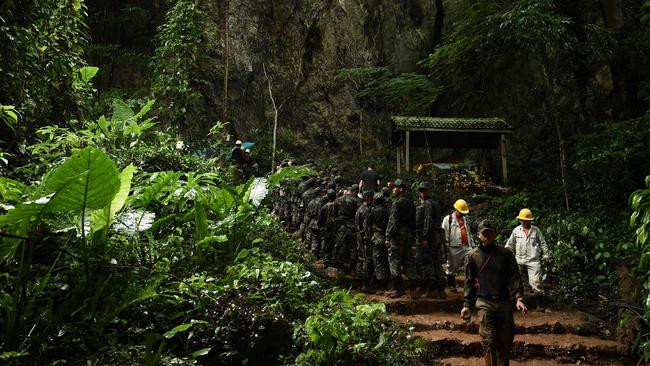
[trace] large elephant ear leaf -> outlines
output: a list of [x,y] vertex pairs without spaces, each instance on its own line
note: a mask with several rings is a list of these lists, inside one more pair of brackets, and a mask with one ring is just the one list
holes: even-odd
[[119,174],[116,166],[112,160],[102,151],[92,147],[86,147],[69,158],[49,176],[46,182],[46,188],[55,193],[49,201],[47,211],[64,211],[94,209],[99,209],[109,204],[117,192],[120,186]]

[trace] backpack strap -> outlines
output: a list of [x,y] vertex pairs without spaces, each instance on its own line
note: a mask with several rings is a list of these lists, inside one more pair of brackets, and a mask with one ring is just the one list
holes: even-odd
[[496,249],[493,248],[490,254],[486,260],[484,262],[482,266],[477,274],[474,279],[474,285],[475,287],[480,289],[480,282],[479,278],[482,272],[483,272],[487,265],[490,261]]

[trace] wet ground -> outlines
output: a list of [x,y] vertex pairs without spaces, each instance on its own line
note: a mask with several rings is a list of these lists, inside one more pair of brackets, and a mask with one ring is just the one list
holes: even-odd
[[[628,346],[615,341],[609,331],[609,325],[601,320],[579,311],[560,306],[551,306],[550,312],[536,311],[532,302],[528,314],[515,313],[516,333],[512,351],[511,366],[526,365],[553,366],[558,365],[611,365],[618,366],[635,364],[627,355]],[[479,334],[476,312],[472,312],[472,320],[467,322],[460,318],[459,313],[462,306],[462,291],[454,292],[447,291],[447,299],[411,299],[406,296],[396,299],[391,299],[381,295],[366,295],[370,300],[383,302],[395,321],[405,324],[412,329],[414,335],[427,340],[433,354],[445,364],[452,366],[465,366],[484,365],[482,345]],[[339,281],[342,285],[354,288],[358,284],[353,277],[339,276]]]

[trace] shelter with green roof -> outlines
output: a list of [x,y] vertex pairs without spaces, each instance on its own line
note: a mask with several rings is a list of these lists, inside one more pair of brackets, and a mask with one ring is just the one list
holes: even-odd
[[475,149],[494,149],[499,156],[501,162],[503,183],[507,184],[508,179],[506,145],[506,136],[512,132],[512,128],[502,118],[458,118],[436,117],[392,116],[392,140],[396,150],[397,173],[401,173],[402,169],[409,172],[411,168],[411,148],[452,148]]

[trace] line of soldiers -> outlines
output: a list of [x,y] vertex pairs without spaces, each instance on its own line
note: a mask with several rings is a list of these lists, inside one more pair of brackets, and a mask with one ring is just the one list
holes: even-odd
[[406,183],[399,179],[394,181],[391,189],[384,186],[379,192],[365,191],[360,196],[358,184],[346,186],[333,169],[328,177],[323,179],[305,177],[300,183],[286,179],[274,193],[274,212],[288,228],[299,230],[305,244],[330,272],[354,272],[362,281],[362,291],[383,293],[387,290],[390,297],[401,297],[407,289],[412,298],[423,296],[434,298],[444,298],[445,276],[442,265],[445,254],[443,243],[444,237],[440,227],[441,217],[440,207],[432,197],[432,184],[424,181],[418,187],[418,207],[409,198]]

